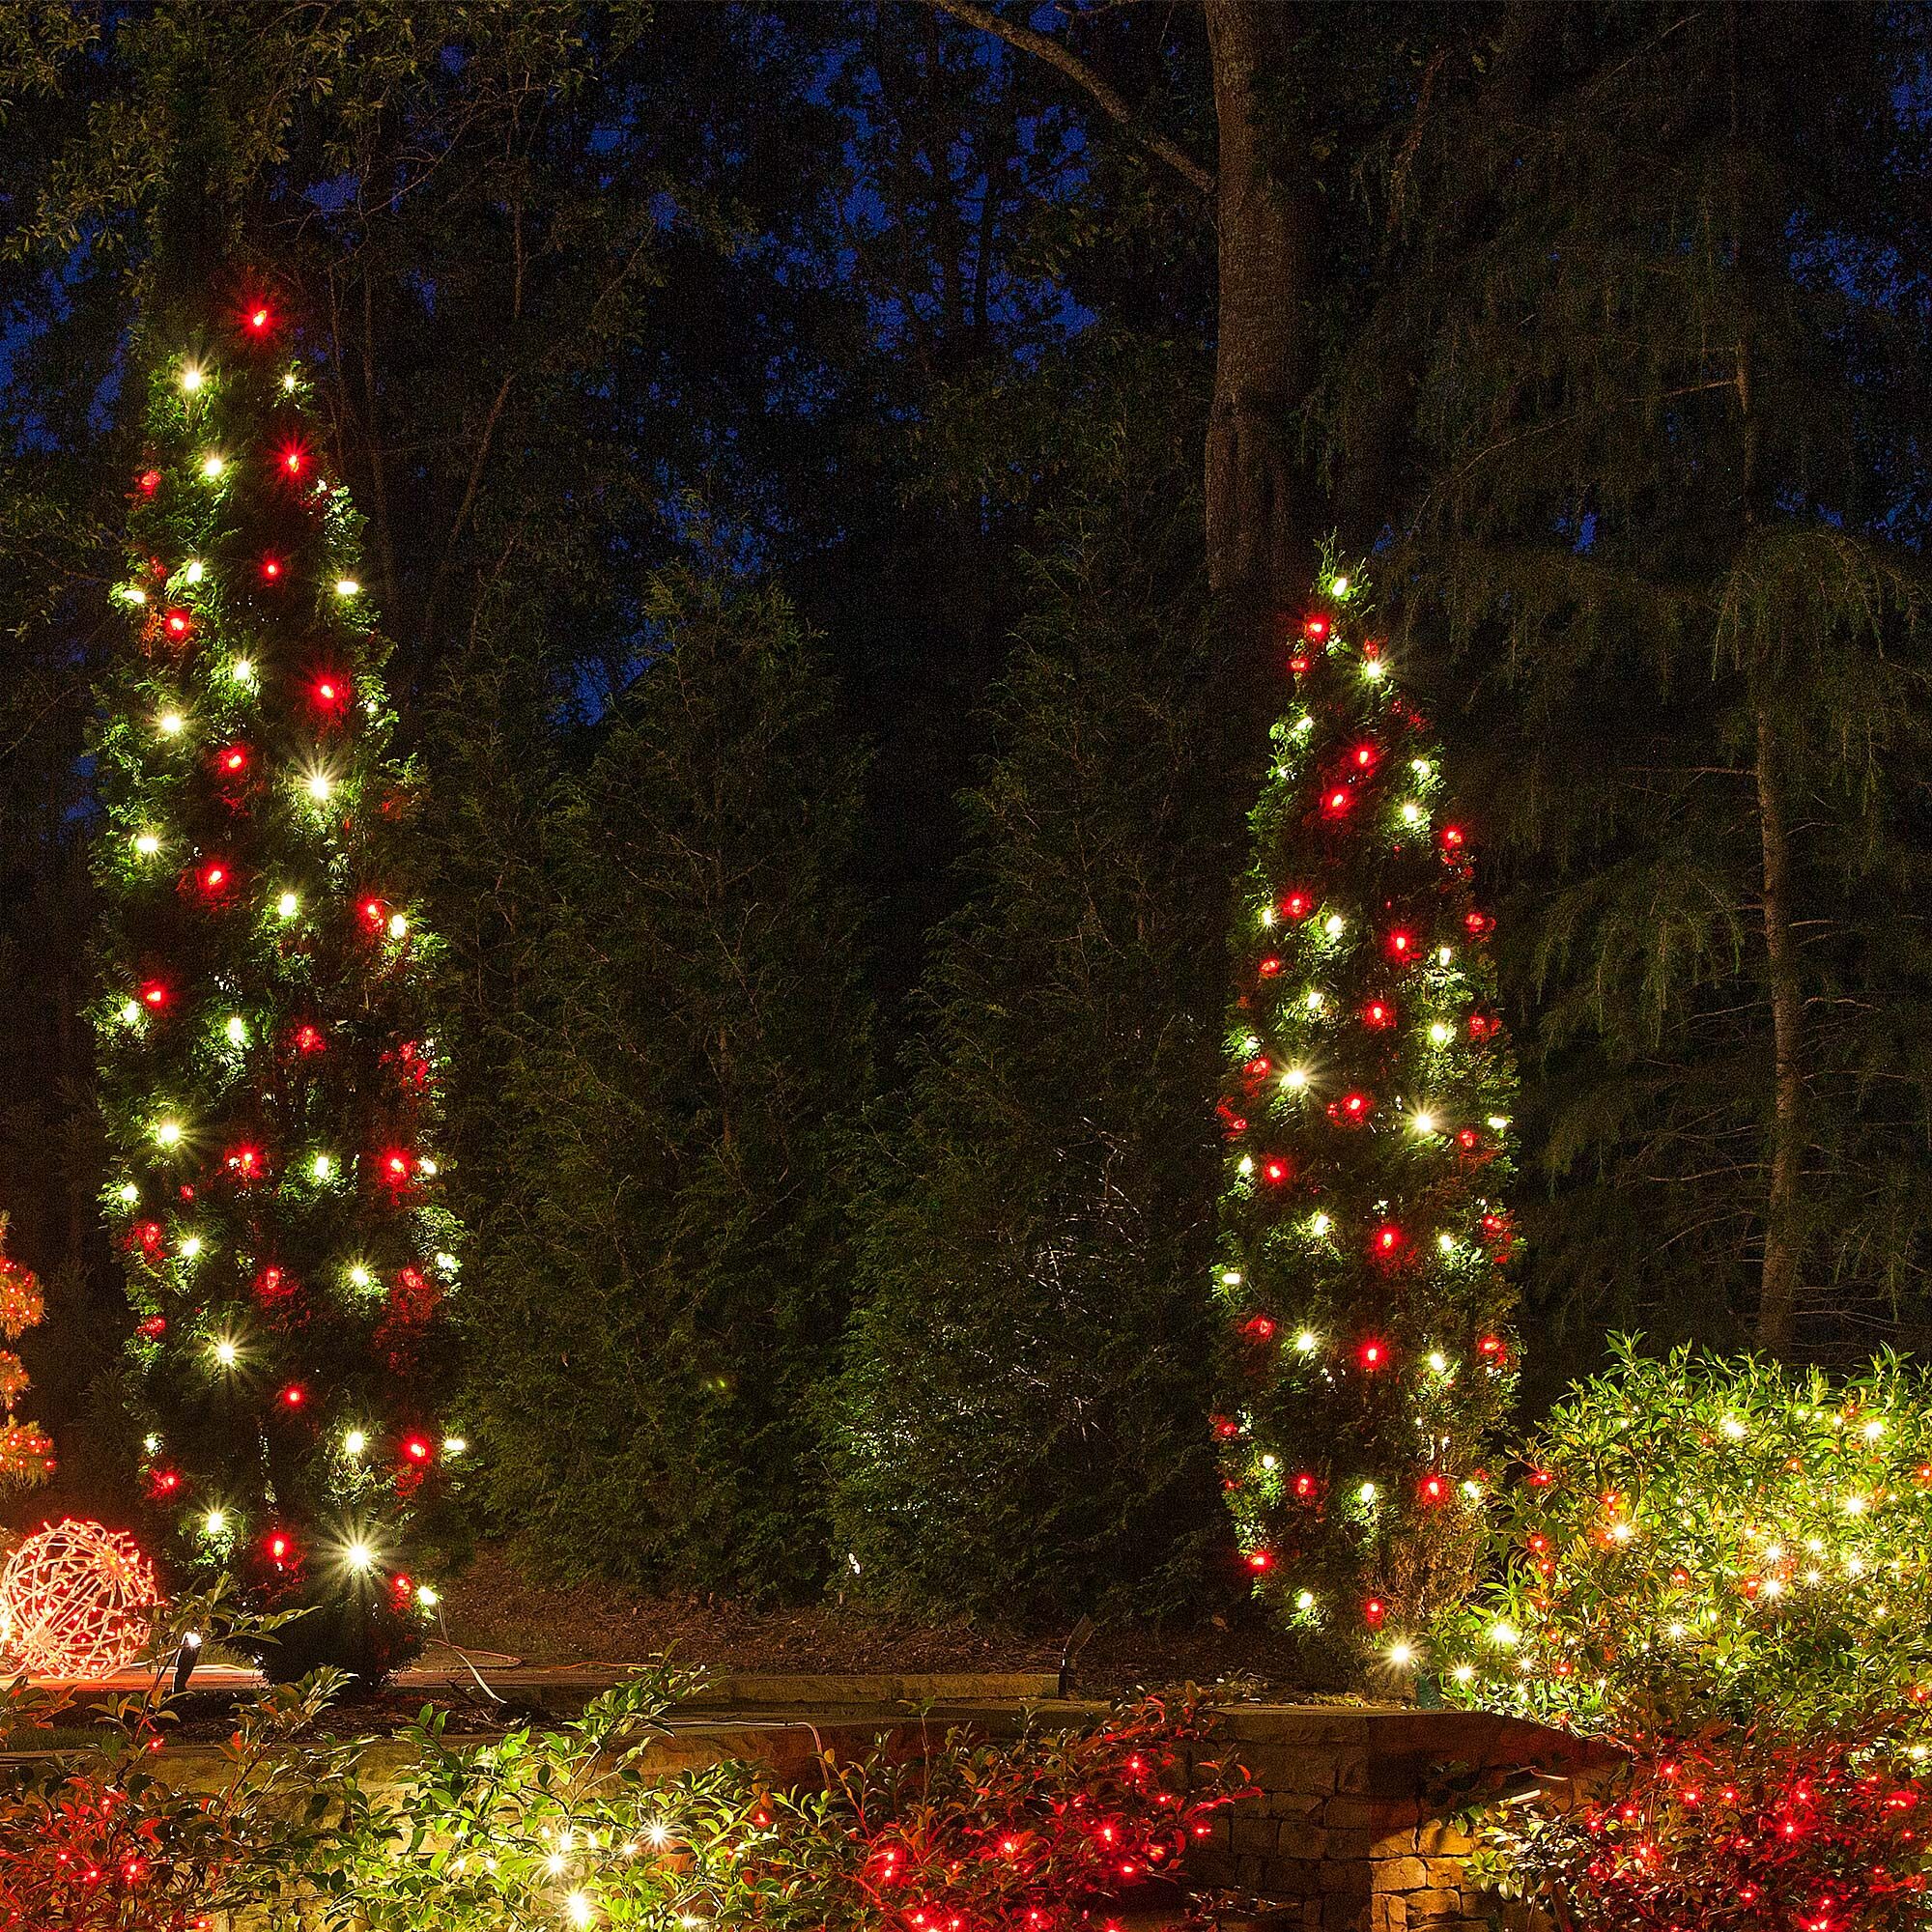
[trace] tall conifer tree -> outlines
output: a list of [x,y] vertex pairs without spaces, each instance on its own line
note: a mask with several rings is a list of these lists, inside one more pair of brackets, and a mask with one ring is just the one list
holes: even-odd
[[1346,577],[1328,575],[1291,645],[1296,699],[1274,732],[1276,760],[1254,815],[1255,853],[1236,921],[1229,1086],[1222,1103],[1227,1167],[1215,1283],[1226,1320],[1227,1405],[1213,1424],[1224,1448],[1224,1484],[1257,1587],[1295,1625],[1405,1667],[1421,1624],[1466,1586],[1480,1547],[1485,1465],[1514,1380],[1507,1182],[1514,1075],[1486,943],[1493,922],[1472,891],[1470,822],[1454,810],[1429,724],[1398,687],[1388,652]]
[[129,1379],[156,1528],[179,1573],[234,1570],[260,1605],[313,1606],[270,1660],[292,1667],[319,1657],[379,1672],[410,1649],[419,1609],[406,1551],[407,1528],[461,1446],[440,1425],[433,1339],[457,1268],[455,1225],[438,1201],[439,1048],[427,971],[437,949],[418,922],[409,853],[415,778],[388,756],[383,657],[355,556],[359,523],[317,439],[288,323],[266,295],[247,285],[190,323],[170,303],[147,327],[145,446],[130,497],[128,571],[116,593],[128,625],[101,690],[97,871],[101,893],[100,1092],[113,1158],[105,1199],[136,1317]]
[[1932,132],[1916,100],[1932,29],[1922,9],[1607,6],[1555,11],[1526,2],[1501,9],[1459,85],[1429,89],[1389,186],[1401,239],[1357,352],[1342,440],[1360,447],[1393,408],[1411,409],[1406,504],[1390,478],[1405,621],[1441,639],[1511,888],[1513,989],[1538,1011],[1540,1050],[1522,1111],[1549,1184],[1526,1202],[1530,1290],[1587,1357],[1614,1322],[1664,1336],[1833,1355],[1932,1333],[1932,1194],[1920,1151],[1932,1122],[1932,1076],[1920,1019],[1932,981],[1922,782],[1932,706],[1923,639],[1927,304],[1921,276]]

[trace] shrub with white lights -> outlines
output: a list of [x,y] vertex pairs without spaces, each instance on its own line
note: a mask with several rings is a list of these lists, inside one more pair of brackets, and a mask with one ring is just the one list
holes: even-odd
[[1628,1754],[1628,1772],[1581,1805],[1506,1815],[1494,1824],[1495,1871],[1517,1889],[1558,1898],[1589,1924],[1804,1927],[1805,1932],[1922,1925],[1932,1861],[1932,1378],[1889,1356],[1850,1378],[1792,1374],[1765,1361],[1644,1360],[1623,1344],[1615,1369],[1577,1390],[1551,1414],[1496,1507],[1492,1580],[1434,1631],[1425,1660],[1454,1698],[1605,1737]]

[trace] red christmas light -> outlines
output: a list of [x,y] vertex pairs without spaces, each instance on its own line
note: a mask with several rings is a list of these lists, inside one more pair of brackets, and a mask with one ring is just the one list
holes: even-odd
[[281,1390],[278,1399],[283,1407],[293,1410],[302,1407],[307,1400],[307,1392],[300,1383],[291,1383]]
[[1386,1607],[1379,1600],[1371,1598],[1363,1605],[1364,1622],[1372,1629],[1380,1629],[1386,1616]]
[[1238,1438],[1241,1434],[1241,1426],[1235,1418],[1227,1416],[1215,1416],[1211,1423],[1212,1431],[1216,1437],[1223,1440],[1231,1440]]
[[1396,1018],[1395,1009],[1386,1002],[1378,999],[1370,1001],[1363,1009],[1361,1016],[1364,1024],[1373,1029],[1385,1029],[1394,1025]]
[[1385,1366],[1387,1356],[1386,1346],[1378,1340],[1367,1340],[1357,1349],[1357,1358],[1360,1365],[1365,1371],[1374,1371]]
[[1277,1332],[1278,1325],[1272,1318],[1259,1314],[1248,1319],[1243,1324],[1243,1332],[1251,1339],[1258,1342],[1265,1342],[1271,1340]]
[[1297,1499],[1306,1502],[1315,1500],[1320,1492],[1319,1479],[1309,1472],[1301,1472],[1295,1477],[1292,1487],[1293,1492]]
[[276,1530],[270,1533],[264,1540],[264,1549],[270,1562],[279,1568],[287,1565],[295,1554],[295,1546],[292,1538],[284,1531]]
[[1363,771],[1372,770],[1379,757],[1379,750],[1374,743],[1365,741],[1357,745],[1350,753],[1350,763],[1358,770]]
[[172,608],[165,612],[163,625],[171,641],[182,642],[187,640],[193,633],[194,625],[192,614],[186,610],[180,608]]
[[332,673],[324,673],[315,679],[310,686],[311,700],[318,709],[327,713],[338,712],[348,703],[349,686],[345,679]]
[[1460,1148],[1465,1151],[1474,1151],[1480,1144],[1480,1137],[1474,1128],[1464,1127],[1457,1131],[1455,1138]]
[[274,318],[270,309],[265,304],[257,304],[245,311],[243,318],[244,325],[250,332],[258,336],[265,335],[271,329]]
[[164,1501],[178,1493],[182,1487],[183,1479],[180,1472],[173,1468],[156,1468],[150,1471],[147,1478],[147,1488],[152,1500]]
[[250,1145],[242,1145],[230,1150],[225,1157],[225,1165],[236,1178],[245,1183],[258,1179],[264,1171],[264,1157],[260,1148]]
[[1264,1163],[1264,1174],[1265,1179],[1271,1185],[1279,1185],[1285,1183],[1289,1178],[1291,1171],[1289,1163],[1280,1157],[1271,1157]]
[[1268,955],[1259,960],[1257,969],[1259,976],[1265,979],[1279,975],[1283,967],[1283,962],[1277,955]]
[[225,861],[210,861],[198,872],[197,881],[204,895],[210,898],[219,897],[227,892],[233,883],[233,872]]
[[260,573],[264,580],[271,582],[279,580],[283,567],[280,561],[271,555],[262,558],[260,566]]
[[1479,1042],[1489,1040],[1496,1032],[1500,1024],[1495,1018],[1480,1013],[1470,1013],[1467,1022],[1467,1029],[1471,1039]]
[[1392,1223],[1385,1223],[1373,1233],[1371,1244],[1372,1252],[1378,1260],[1388,1261],[1398,1259],[1407,1246],[1406,1237],[1401,1228]]
[[1446,853],[1453,855],[1461,852],[1465,843],[1465,834],[1463,828],[1453,823],[1442,826],[1438,835],[1439,840]]
[[1346,1094],[1328,1105],[1327,1112],[1330,1119],[1342,1124],[1352,1125],[1365,1122],[1373,1110],[1373,1094],[1357,1090]]
[[1473,936],[1479,938],[1484,936],[1493,929],[1495,920],[1476,909],[1472,909],[1464,915],[1463,923],[1466,930]]
[[298,1052],[306,1055],[324,1051],[327,1043],[325,1034],[313,1023],[302,1023],[296,1028],[292,1036],[293,1044]]
[[1346,816],[1350,810],[1353,801],[1351,791],[1346,786],[1335,786],[1324,792],[1322,803],[1323,814],[1332,819]]
[[1269,1550],[1258,1549],[1249,1553],[1246,1560],[1251,1571],[1257,1574],[1264,1574],[1272,1566],[1273,1558]]
[[1284,916],[1292,920],[1298,921],[1308,916],[1314,910],[1315,900],[1311,894],[1298,890],[1293,890],[1284,895],[1280,902],[1280,910]]
[[405,1455],[412,1463],[425,1466],[433,1458],[433,1448],[428,1438],[420,1435],[412,1435],[405,1440],[402,1446]]
[[257,1301],[266,1308],[274,1308],[292,1301],[296,1293],[296,1283],[280,1266],[271,1264],[264,1267],[257,1273],[252,1286]]
[[143,983],[140,989],[140,1000],[152,1010],[158,1010],[167,1005],[170,997],[169,990],[165,983],[157,980],[152,980]]
[[361,901],[357,909],[359,917],[366,927],[373,933],[381,931],[386,923],[387,907],[382,899],[372,896]]
[[222,749],[216,755],[216,763],[219,771],[232,776],[242,774],[247,767],[250,758],[247,750],[244,746],[237,744]]
[[379,1170],[385,1182],[393,1187],[407,1186],[412,1179],[416,1165],[414,1156],[407,1150],[391,1149],[384,1151],[379,1158]]
[[1446,1500],[1450,1492],[1450,1486],[1439,1473],[1432,1472],[1425,1475],[1418,1483],[1417,1492],[1419,1499],[1426,1505],[1436,1506]]
[[1389,931],[1385,939],[1385,949],[1391,957],[1406,964],[1418,955],[1418,944],[1415,933],[1405,928],[1394,928]]
[[281,451],[278,458],[279,468],[291,477],[301,475],[307,461],[307,453],[300,443],[291,443]]
[[161,481],[161,473],[156,469],[151,469],[142,472],[137,479],[137,488],[143,496],[151,497],[156,494]]
[[136,1332],[141,1339],[150,1340],[158,1340],[166,1333],[168,1324],[165,1317],[156,1315],[145,1319],[137,1325]]
[[1319,644],[1326,640],[1330,632],[1330,621],[1326,614],[1317,611],[1305,615],[1302,622],[1302,635],[1308,641]]

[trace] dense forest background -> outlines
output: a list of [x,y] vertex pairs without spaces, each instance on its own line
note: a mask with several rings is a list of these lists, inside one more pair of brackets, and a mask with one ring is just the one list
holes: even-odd
[[307,0],[228,9],[17,8],[0,19],[0,1200],[52,1306],[25,1350],[73,1493],[103,1510],[128,1482],[113,1413],[125,1310],[96,1209],[86,737],[135,446],[127,359],[164,197],[189,161],[217,184],[241,251],[297,322],[366,532],[407,749],[426,769],[455,1081],[448,1166],[471,1235],[463,1279],[479,1516],[550,1567],[763,1598],[839,1590],[1020,1617],[1183,1606],[1236,1588],[1205,1430],[1226,914],[1282,682],[1276,628],[1325,535],[1371,561],[1406,675],[1438,717],[1498,899],[1503,977],[1523,1072],[1524,1324],[1532,1403],[1599,1362],[1611,1329],[1831,1360],[1932,1342],[1932,799],[1926,791],[1927,16],[1918,8],[1670,4],[1414,6],[448,5]]

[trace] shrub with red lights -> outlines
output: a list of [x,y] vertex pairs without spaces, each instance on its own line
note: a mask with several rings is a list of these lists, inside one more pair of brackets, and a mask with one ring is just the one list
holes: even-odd
[[1510,1895],[1534,1897],[1551,1910],[1560,1927],[1632,1927],[1639,1932],[1920,1932],[1932,1908],[1932,1791],[1889,1726],[1877,1719],[1862,1730],[1796,1743],[1743,1730],[1698,1740],[1655,1739],[1609,1786],[1573,1809],[1525,1820],[1505,1813],[1492,1824],[1471,1873]]
[[1227,1164],[1213,1289],[1225,1313],[1223,1400],[1216,1422],[1225,1488],[1254,1584],[1287,1621],[1321,1636],[1323,1657],[1406,1669],[1426,1620],[1461,1595],[1474,1572],[1491,1443],[1515,1383],[1507,1181],[1515,1078],[1485,945],[1492,923],[1474,897],[1471,826],[1450,809],[1439,754],[1425,719],[1401,691],[1357,585],[1333,572],[1290,628],[1284,670],[1293,695],[1274,732],[1274,766],[1253,816],[1254,850],[1233,949],[1237,980],[1227,1046],[1231,1079],[1220,1107]]
[[[752,1909],[739,1922],[776,1922],[781,1905],[810,1904],[803,1924],[912,1932],[1049,1932],[1112,1923],[1108,1902],[1155,1881],[1176,1880],[1188,1843],[1210,1834],[1212,1814],[1246,1789],[1245,1774],[1218,1759],[1195,1711],[1152,1700],[1118,1710],[1108,1721],[1067,1732],[1030,1726],[1018,1739],[991,1741],[969,1731],[952,1731],[936,1747],[911,1755],[876,1751],[836,1768],[826,1793],[773,1800],[770,1829],[748,1843],[741,1872]],[[1172,1922],[1189,1921],[1183,1903]]]
[[1932,1772],[1932,1377],[1887,1356],[1854,1378],[1795,1375],[1767,1362],[1642,1357],[1623,1342],[1615,1368],[1573,1392],[1524,1448],[1520,1473],[1495,1503],[1491,1577],[1466,1606],[1441,1620],[1421,1660],[1452,1697],[1602,1737],[1623,1751],[1627,1768],[1607,1792],[1574,1806],[1508,1810],[1490,1819],[1487,1869],[1517,1889],[1565,1905],[1577,1925],[1762,1927],[1787,1932],[1863,1932],[1927,1923]]

